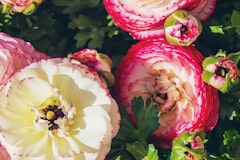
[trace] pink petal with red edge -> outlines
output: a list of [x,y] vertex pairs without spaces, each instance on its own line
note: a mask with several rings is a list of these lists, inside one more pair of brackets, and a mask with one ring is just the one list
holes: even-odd
[[178,0],[170,1],[160,1],[154,0],[150,1],[130,0],[104,0],[104,4],[107,11],[111,16],[116,25],[125,31],[130,33],[134,37],[139,40],[150,38],[164,37],[163,25],[165,20],[169,15],[178,10],[183,9],[193,13],[196,16],[200,18],[200,20],[206,20],[212,13],[215,6],[215,0],[199,0],[201,1],[194,0],[182,1]]
[[194,131],[197,129],[202,129],[206,131],[211,131],[218,121],[218,110],[219,106],[217,90],[203,82],[201,77],[202,69],[201,65],[203,58],[202,54],[192,45],[188,47],[175,46],[170,44],[164,39],[152,39],[141,41],[137,44],[131,47],[125,57],[120,62],[116,72],[116,84],[115,89],[118,102],[126,106],[126,108],[133,122],[134,122],[134,116],[132,112],[130,104],[133,97],[143,96],[144,98],[151,97],[154,102],[159,105],[159,109],[161,112],[159,119],[160,125],[158,129],[152,135],[151,139],[154,144],[163,148],[169,148],[173,139],[185,131]]

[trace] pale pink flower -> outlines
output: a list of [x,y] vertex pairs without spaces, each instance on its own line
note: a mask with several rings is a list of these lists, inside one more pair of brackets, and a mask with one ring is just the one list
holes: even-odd
[[181,9],[185,10],[189,12],[194,16],[198,18],[202,21],[206,20],[213,12],[214,8],[215,8],[216,0],[104,0],[105,7],[107,11],[112,18],[116,25],[125,31],[130,33],[134,37],[139,40],[143,39],[160,37],[164,37],[164,22],[166,18],[174,12]]
[[167,148],[171,146],[171,141],[185,131],[193,131],[197,129],[202,129],[206,131],[211,131],[218,121],[218,108],[219,106],[217,90],[203,82],[201,75],[203,70],[201,64],[203,57],[199,51],[194,46],[184,47],[169,44],[165,39],[153,39],[149,40],[144,40],[132,46],[120,62],[116,72],[116,95],[118,102],[126,106],[126,108],[133,122],[134,122],[134,116],[131,109],[131,102],[132,98],[141,96],[145,99],[151,97],[154,103],[158,104],[160,113],[159,120],[160,126],[153,134],[151,138],[152,142],[160,147]]
[[95,71],[77,61],[66,58],[57,58],[53,59],[43,60],[33,63],[16,73],[0,92],[0,98],[1,102],[0,107],[0,139],[2,144],[10,154],[12,159],[30,160],[34,159],[49,160],[59,160],[90,159],[103,160],[110,150],[112,139],[117,133],[119,129],[120,117],[117,104],[110,94],[106,84]]
[[0,89],[2,85],[6,83],[11,76],[20,69],[32,63],[40,60],[49,58],[50,57],[36,50],[29,42],[25,42],[25,41],[19,38],[15,38],[1,32],[0,35]]

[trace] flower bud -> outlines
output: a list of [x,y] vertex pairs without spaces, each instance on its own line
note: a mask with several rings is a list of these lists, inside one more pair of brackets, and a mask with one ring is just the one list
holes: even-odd
[[195,160],[202,160],[204,157],[205,153],[204,149],[204,145],[205,133],[202,131],[199,130],[192,133],[188,132],[184,132],[183,134],[178,137],[174,139],[173,144],[172,151],[170,156],[170,160],[180,160],[184,159]]
[[113,65],[112,61],[108,55],[100,53],[93,49],[83,49],[71,55],[69,55],[69,58],[77,60],[91,68],[95,70],[99,73],[109,86],[113,85],[115,81],[115,79],[111,71]]
[[165,32],[165,36],[168,41],[172,44],[183,46],[188,46],[194,42],[200,34],[202,30],[202,26],[200,21],[194,16],[190,13],[184,10],[178,10],[172,14],[166,19],[164,24]]
[[22,13],[26,15],[30,15],[31,14],[35,11],[38,6],[38,5],[42,3],[42,0],[17,0],[19,1],[15,0],[0,0],[0,1],[3,5],[2,13],[8,13],[6,14],[11,13],[11,14],[16,13]]
[[239,60],[240,55],[240,51],[239,53],[233,53],[226,56],[226,52],[220,51],[214,56],[206,57],[202,64],[204,70],[202,74],[202,77],[205,82],[214,87],[218,89],[223,93],[227,92],[235,85],[239,82],[239,70],[237,64]]

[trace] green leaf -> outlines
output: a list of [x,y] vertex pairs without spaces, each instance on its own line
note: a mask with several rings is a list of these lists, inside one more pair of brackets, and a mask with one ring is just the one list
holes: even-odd
[[237,28],[235,29],[236,33],[238,33],[240,36],[240,20],[239,22],[240,16],[240,11],[234,10],[233,10],[231,18],[231,23],[232,27]]
[[153,144],[149,144],[148,147],[148,152],[147,155],[141,160],[159,160],[158,151],[154,146]]
[[136,122],[136,127],[138,131],[141,136],[142,137],[146,139],[147,138],[158,128],[159,124],[158,122],[159,112],[157,112],[158,106],[156,105],[151,106],[151,100],[149,99],[147,99],[145,104],[144,105],[144,100],[140,97],[138,98],[134,98],[132,101],[132,110],[135,116]]
[[212,33],[215,33],[224,34],[224,32],[222,26],[209,26],[210,29]]
[[240,11],[234,10],[233,9],[231,19],[231,23],[233,27],[239,27],[240,25],[240,20],[239,22],[240,16]]
[[140,142],[137,141],[131,144],[127,144],[126,146],[126,150],[131,153],[136,160],[140,160],[147,155],[147,152],[144,145]]
[[240,51],[235,53],[231,53],[226,57],[229,57],[237,66],[240,60]]

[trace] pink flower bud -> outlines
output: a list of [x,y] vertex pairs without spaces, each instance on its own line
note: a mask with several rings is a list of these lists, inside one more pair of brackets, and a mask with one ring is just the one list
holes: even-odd
[[169,16],[166,20],[164,24],[165,30],[165,36],[168,41],[172,44],[174,44],[182,46],[188,46],[194,42],[200,34],[202,30],[202,26],[200,21],[198,19],[188,12],[184,10],[178,10]]
[[42,0],[0,0],[0,1],[3,5],[3,11],[1,12],[6,13],[12,13],[12,14],[16,12],[21,12],[25,14],[32,14],[38,6],[38,5],[42,3]]
[[72,59],[73,59],[77,60],[91,68],[98,72],[105,80],[109,86],[113,85],[115,81],[115,79],[111,71],[113,65],[112,61],[108,55],[100,53],[97,52],[97,50],[91,49],[83,49],[71,55],[68,56]]

